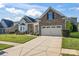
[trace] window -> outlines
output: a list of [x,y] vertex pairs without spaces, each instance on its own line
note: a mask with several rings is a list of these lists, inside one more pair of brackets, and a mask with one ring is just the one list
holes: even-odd
[[25,24],[23,23],[21,23],[20,26],[20,31],[23,32],[24,32],[25,28]]
[[20,26],[20,30],[22,33],[25,29],[24,26]]
[[48,20],[50,20],[54,19],[54,13],[50,12],[48,14]]
[[25,28],[23,26],[22,30],[24,31]]
[[61,28],[61,26],[57,26],[57,28]]
[[20,28],[21,32],[22,30],[22,25]]
[[47,26],[47,28],[50,28],[50,26]]
[[44,26],[43,28],[45,28]]
[[50,27],[53,28],[55,28],[55,26]]

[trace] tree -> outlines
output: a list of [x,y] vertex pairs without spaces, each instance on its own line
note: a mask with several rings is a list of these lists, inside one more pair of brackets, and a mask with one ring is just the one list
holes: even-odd
[[67,21],[66,24],[66,29],[70,31],[71,33],[73,30],[73,24],[69,21]]

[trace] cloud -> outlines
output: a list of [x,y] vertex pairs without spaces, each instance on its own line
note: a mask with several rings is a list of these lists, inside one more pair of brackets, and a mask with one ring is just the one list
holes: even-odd
[[20,16],[16,17],[15,17],[14,21],[20,21],[22,17],[18,17]]
[[57,8],[57,10],[63,12],[61,11],[66,11],[66,9],[64,8],[60,9],[62,8]]
[[7,19],[13,21],[15,20],[10,17],[6,17],[3,19]]
[[5,5],[1,3],[0,4],[0,8],[6,7],[5,6]]
[[35,17],[39,17],[42,13],[40,10],[34,8],[32,9],[27,10],[26,15],[29,16]]
[[31,8],[42,9],[46,9],[48,7],[44,6],[37,5],[31,4],[24,4],[27,8]]
[[76,9],[79,10],[79,7]]
[[5,19],[13,20],[13,19],[9,17],[5,17]]
[[26,3],[13,3],[9,4],[5,4],[10,8],[15,8],[25,10],[34,8],[43,9],[48,8],[46,6],[36,5],[38,4]]
[[69,10],[75,10],[79,11],[79,7],[71,7],[73,8],[69,8]]
[[19,20],[23,17],[18,16],[16,17],[12,18],[14,17],[6,17],[3,19],[6,19],[14,21],[21,21]]
[[79,7],[77,7],[76,10],[79,10]]
[[14,14],[24,14],[24,11],[19,9],[13,8],[6,8],[6,12],[7,11]]
[[6,4],[6,6],[5,10],[9,12],[10,13],[17,15],[26,15],[31,16],[36,18],[40,16],[42,11],[43,13],[47,8],[48,7],[44,6],[34,4],[22,3],[17,3],[19,4],[15,3],[10,3],[12,4]]

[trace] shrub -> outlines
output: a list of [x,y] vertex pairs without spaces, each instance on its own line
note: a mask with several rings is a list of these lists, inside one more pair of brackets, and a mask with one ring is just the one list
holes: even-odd
[[73,32],[77,32],[78,31],[77,26],[78,25],[73,25]]
[[65,37],[69,37],[70,35],[70,34],[69,30],[62,30],[62,35]]
[[66,29],[70,31],[71,33],[73,30],[73,24],[69,21],[67,21],[66,24]]

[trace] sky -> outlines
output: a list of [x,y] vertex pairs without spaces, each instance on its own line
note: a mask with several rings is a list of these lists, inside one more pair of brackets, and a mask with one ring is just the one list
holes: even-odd
[[25,15],[29,16],[33,18],[38,18],[44,13],[46,9],[50,6],[55,9],[59,11],[65,15],[65,16],[70,17],[77,17],[77,21],[79,22],[79,4],[77,3],[0,3],[0,22],[2,18],[3,20],[3,18],[8,19],[14,21],[18,21]]

